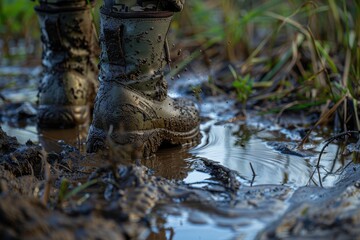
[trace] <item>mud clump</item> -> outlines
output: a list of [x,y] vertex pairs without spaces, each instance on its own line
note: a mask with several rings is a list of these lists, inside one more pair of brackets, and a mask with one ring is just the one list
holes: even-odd
[[[228,186],[223,186],[222,190],[215,193],[202,189],[193,188],[180,181],[175,182],[161,177],[154,176],[148,168],[142,165],[128,164],[123,163],[115,166],[100,154],[83,155],[75,148],[64,144],[60,153],[46,152],[39,146],[29,142],[25,145],[19,144],[15,138],[7,136],[0,127],[0,150],[2,154],[0,158],[0,219],[0,234],[7,239],[31,238],[38,239],[103,239],[144,238],[149,232],[152,210],[160,204],[181,203],[194,203],[208,209],[216,209],[218,205],[215,195],[223,195],[224,202],[230,201],[231,195],[226,193]],[[228,173],[228,169],[222,170],[219,165],[215,174]],[[218,185],[223,184],[221,178]],[[233,184],[237,187],[241,185],[237,183]]]
[[37,199],[20,195],[8,194],[0,194],[0,217],[2,220],[0,226],[0,234],[3,239],[71,239],[124,239],[120,229],[114,221],[90,215],[90,216],[71,217],[57,211],[48,209]]
[[17,177],[11,172],[7,170],[2,166],[0,166],[0,193],[7,192],[17,193],[26,196],[33,196],[34,192],[39,181],[36,177],[30,175],[20,176],[22,177]]
[[358,173],[360,167],[352,163],[352,167],[347,169],[342,180],[334,187],[328,189],[316,187],[303,187],[297,190],[293,195],[290,200],[291,205],[287,212],[277,221],[270,226],[262,234],[260,239],[344,239],[358,239],[360,232],[360,199],[360,183]]
[[7,136],[7,135],[1,128],[0,130],[0,153],[1,155],[8,154],[12,152],[16,151],[16,150],[20,145],[17,141],[15,137],[11,137]]
[[22,145],[17,142],[16,138],[7,136],[0,128],[0,220],[0,234],[3,239],[25,239],[29,238],[34,239],[123,239],[123,235],[114,221],[91,215],[78,217],[74,216],[71,217],[52,208],[43,204],[36,195],[35,193],[40,191],[43,175],[44,166],[43,153],[40,147],[29,142],[25,145]]
[[0,128],[0,166],[2,170],[2,175],[6,175],[5,170],[9,172],[15,176],[13,177],[20,177],[24,176],[31,175],[37,178],[41,179],[43,162],[42,159],[42,152],[41,147],[38,146],[29,141],[24,145],[19,144],[15,137],[11,137],[7,136],[5,132]]

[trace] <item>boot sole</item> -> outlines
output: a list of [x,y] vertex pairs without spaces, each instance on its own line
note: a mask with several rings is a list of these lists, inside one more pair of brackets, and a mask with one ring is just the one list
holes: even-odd
[[[165,129],[157,129],[138,131],[134,131],[122,133],[113,133],[111,136],[113,141],[117,144],[121,145],[132,144],[134,152],[140,152],[144,158],[148,158],[158,151],[159,147],[164,143],[168,143],[172,145],[177,145],[194,144],[200,142],[200,133],[199,126],[187,132],[176,132]],[[88,140],[87,149],[88,152],[95,152],[104,148],[105,148],[106,144],[105,142],[107,133],[103,130],[91,126]]]
[[[200,138],[200,132],[198,127],[188,132],[175,132],[164,129],[159,129],[144,131],[141,133],[130,133],[130,137],[132,137],[137,140],[138,143],[143,143],[142,149],[143,153],[143,157],[147,158],[156,153],[161,145],[165,143],[168,143],[172,145],[178,145],[193,144],[199,142]],[[143,139],[148,139],[144,141]]]
[[51,128],[69,128],[84,124],[89,122],[90,118],[90,106],[65,106],[43,105],[38,106],[38,124],[40,127]]

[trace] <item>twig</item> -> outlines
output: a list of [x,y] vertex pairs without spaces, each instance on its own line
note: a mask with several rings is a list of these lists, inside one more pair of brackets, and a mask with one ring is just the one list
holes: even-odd
[[358,131],[347,131],[342,133],[341,133],[331,137],[325,141],[326,143],[321,150],[319,156],[316,166],[318,168],[319,168],[321,157],[326,147],[335,140],[336,140],[345,136],[349,136],[350,138],[351,134],[355,134],[355,133],[359,134],[360,132]]
[[320,186],[323,187],[321,176],[319,168],[317,168],[318,175]]
[[[335,140],[336,140],[345,136],[351,136],[351,134],[360,134],[360,131],[345,131],[347,132],[340,133],[335,135],[331,137],[326,140],[325,139],[325,144],[321,150],[319,155],[317,163],[315,167],[316,167],[312,173],[308,182],[309,185],[310,181],[311,179],[314,183],[313,177],[315,173],[316,169],[317,170],[319,171],[320,165],[321,157],[326,147]],[[322,184],[321,179],[320,182],[321,188],[322,186]],[[320,172],[317,173],[320,175],[320,173]],[[320,180],[320,176],[319,176],[319,177]]]
[[42,203],[45,205],[47,205],[49,199],[50,193],[51,183],[51,179],[50,166],[48,162],[47,161],[47,154],[45,150],[42,150],[41,153],[41,158],[43,163],[44,169],[44,174],[45,182],[44,193],[42,197]]
[[255,179],[257,175],[256,174],[253,167],[251,162],[249,162],[250,167],[252,171],[253,177],[252,175],[252,179],[250,185],[252,188]]
[[346,97],[346,95],[345,95],[327,112],[320,118],[312,128],[308,131],[306,135],[302,140],[298,146],[297,148],[300,149],[302,148],[305,142],[306,142],[309,137],[311,133],[324,119],[328,119],[335,111],[344,100]]
[[300,103],[298,102],[300,101],[293,101],[295,102],[291,102],[285,105],[279,112],[276,117],[276,123],[280,124],[278,123],[280,123],[280,119],[285,110],[286,110]]
[[253,177],[257,176],[255,172],[251,162],[249,163],[250,165],[250,167],[252,171],[253,175]]
[[250,185],[252,187],[255,179],[256,177],[257,176],[253,176],[251,180]]

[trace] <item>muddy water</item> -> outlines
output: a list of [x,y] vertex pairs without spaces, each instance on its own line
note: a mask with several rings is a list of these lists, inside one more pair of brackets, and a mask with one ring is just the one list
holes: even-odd
[[[234,102],[225,99],[216,97],[203,99],[200,105],[203,119],[201,126],[202,137],[201,142],[196,146],[173,147],[161,149],[157,155],[147,160],[142,160],[144,164],[153,170],[155,174],[171,179],[182,180],[195,188],[203,188],[212,182],[211,176],[199,169],[195,163],[199,160],[206,159],[216,161],[229,168],[238,172],[238,179],[243,185],[242,189],[238,195],[239,201],[246,199],[246,194],[251,192],[252,196],[258,196],[254,203],[238,207],[234,211],[234,217],[230,219],[223,214],[205,209],[200,209],[195,206],[159,206],[156,212],[156,222],[152,223],[152,232],[148,239],[229,239],[236,236],[246,239],[253,239],[259,231],[272,221],[276,220],[287,208],[287,200],[298,187],[309,185],[322,185],[328,187],[333,186],[338,179],[340,171],[349,160],[336,158],[339,146],[330,143],[322,157],[320,171],[311,179],[322,145],[324,132],[311,134],[311,144],[307,144],[302,151],[296,151],[296,145],[302,138],[302,129],[285,130],[264,119],[249,113],[247,120],[227,121],[235,116],[231,114],[235,112]],[[59,151],[61,144],[66,143],[75,146],[84,151],[87,132],[86,126],[73,129],[59,130],[38,129],[34,117],[25,116],[20,122],[16,121],[17,114],[12,112],[2,117],[1,127],[11,136],[16,136],[20,143],[24,143],[29,140],[40,144],[48,151]],[[26,102],[35,105],[36,93],[36,79],[39,75],[39,71],[28,69],[2,69],[0,94],[5,100],[3,106],[9,103],[18,105],[14,108],[31,115],[26,107],[24,110],[22,103]],[[259,190],[263,191],[266,187],[268,194],[256,195]],[[261,208],[257,210],[250,208],[251,204],[256,204]],[[16,71],[23,72],[20,77],[13,77]]]
[[[305,145],[306,151],[298,153],[294,151],[289,153],[278,150],[277,144],[285,145],[290,150],[295,148],[301,137],[291,132],[284,132],[279,128],[269,127],[262,124],[257,126],[249,125],[245,122],[231,123],[222,123],[218,124],[216,120],[211,120],[201,125],[202,139],[200,144],[196,146],[174,147],[164,148],[154,157],[143,162],[159,175],[169,178],[182,179],[189,183],[200,182],[207,178],[206,174],[191,170],[190,166],[192,161],[200,158],[204,158],[219,162],[229,168],[235,170],[239,173],[241,181],[244,185],[279,184],[294,187],[307,185],[317,162],[319,153],[322,147],[321,137],[316,137],[316,143]],[[29,140],[40,144],[48,151],[58,151],[62,143],[70,144],[84,151],[87,133],[87,126],[70,129],[53,130],[47,129],[39,129],[36,125],[28,124],[21,126],[2,123],[2,127],[10,136],[16,136],[20,143],[24,143]],[[320,172],[323,176],[322,182],[323,186],[332,186],[337,180],[336,171],[342,168],[343,164],[335,158],[339,146],[335,144],[330,144],[321,158],[321,163],[325,170]],[[320,184],[318,179],[314,179],[316,184]]]

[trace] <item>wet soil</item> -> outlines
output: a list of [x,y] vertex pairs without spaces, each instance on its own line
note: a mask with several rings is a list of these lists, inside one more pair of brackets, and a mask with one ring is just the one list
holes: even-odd
[[164,147],[151,159],[128,159],[117,155],[119,149],[114,149],[113,153],[86,154],[84,149],[87,133],[87,126],[71,129],[51,130],[38,128],[36,124],[36,103],[37,81],[40,71],[35,68],[1,68],[0,105],[1,128],[0,133],[0,234],[5,239],[132,239],[253,239],[257,238],[266,239],[288,238],[353,239],[358,236],[360,167],[352,161],[357,159],[358,150],[357,139],[339,140],[329,144],[322,155],[320,165],[316,167],[318,158],[326,139],[333,134],[331,129],[318,129],[311,134],[309,140],[301,150],[296,147],[314,122],[313,116],[302,113],[288,114],[279,119],[271,115],[259,116],[256,112],[248,111],[246,119],[231,96],[206,90],[207,78],[189,73],[179,80],[172,82],[172,96],[191,95],[194,84],[204,86],[201,94],[192,97],[200,99],[202,140],[197,146]]

